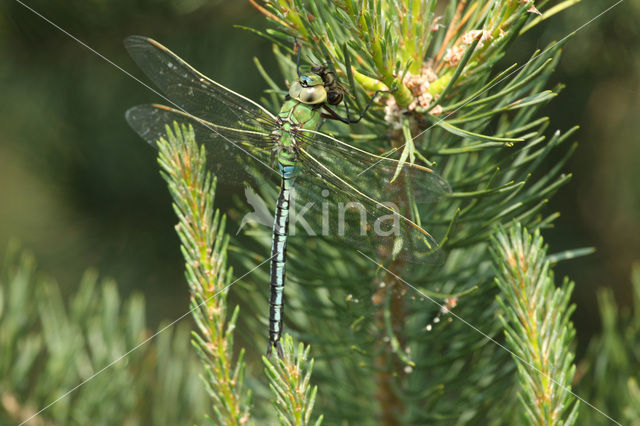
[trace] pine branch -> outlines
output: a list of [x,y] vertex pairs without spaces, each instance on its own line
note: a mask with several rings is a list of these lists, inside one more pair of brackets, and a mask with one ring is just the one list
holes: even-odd
[[[398,275],[434,298],[458,301],[457,311],[490,336],[500,334],[500,325],[495,319],[495,289],[490,267],[489,240],[498,225],[517,221],[532,229],[549,226],[557,215],[542,212],[548,200],[571,177],[560,172],[576,145],[564,147],[576,129],[546,135],[550,119],[536,116],[537,111],[556,96],[561,88],[546,89],[546,83],[559,58],[562,42],[533,53],[528,62],[501,70],[492,69],[524,27],[538,16],[533,3],[505,0],[494,2],[451,0],[442,18],[437,16],[436,1],[329,1],[275,0],[261,2],[259,10],[276,26],[265,35],[276,44],[274,51],[286,83],[297,79],[292,38],[302,41],[303,63],[332,65],[352,96],[345,97],[350,109],[360,111],[374,90],[394,87],[398,90],[375,104],[359,125],[349,126],[327,122],[321,130],[369,152],[382,153],[403,162],[417,162],[433,168],[448,181],[454,191],[439,202],[416,204],[411,196],[397,204],[435,236],[446,256],[445,265],[434,267],[395,262],[385,265],[390,274],[378,269],[338,237],[327,241],[289,239],[288,299],[289,310],[287,328],[295,330],[329,361],[317,363],[314,376],[328,395],[318,401],[342,401],[321,407],[328,421],[381,422],[385,424],[460,421],[483,423],[496,418],[508,418],[517,405],[511,396],[512,368],[498,348],[485,346],[482,336],[460,324],[446,322],[425,330],[442,308],[430,305],[393,277]],[[271,88],[271,97],[262,101],[277,112],[279,99],[275,94],[287,92],[260,69]],[[535,173],[554,151],[563,150],[547,174]],[[256,229],[251,236],[266,249],[266,230]],[[346,377],[336,385],[335,377]]]
[[505,330],[506,340],[518,367],[519,385],[519,398],[523,405],[523,418],[529,425],[574,424],[577,418],[578,405],[570,392],[572,379],[575,372],[574,355],[569,348],[574,344],[575,330],[569,318],[576,307],[569,304],[573,283],[565,279],[560,287],[555,287],[553,275],[539,231],[531,235],[517,223],[508,233],[502,229],[495,237],[493,251],[496,273],[496,282],[500,290],[498,301],[503,313],[499,316]]
[[[310,347],[300,343],[296,349],[293,340],[289,335],[285,334],[282,340],[285,358],[276,360],[275,364],[263,356],[266,374],[270,382],[270,387],[275,398],[273,402],[281,425],[307,425],[312,424],[311,419],[312,412],[317,392],[317,386],[311,386],[310,379],[314,363],[313,359],[309,357]],[[323,417],[319,416],[313,424],[319,426],[322,422]]]
[[[28,424],[53,426],[70,424],[191,425],[206,409],[206,396],[197,378],[198,364],[196,359],[187,349],[188,327],[181,325],[158,334],[155,339],[127,355],[126,360],[121,357],[153,333],[145,327],[144,299],[137,294],[123,302],[118,295],[117,288],[113,281],[98,282],[96,272],[87,272],[66,307],[58,286],[50,280],[37,277],[34,259],[14,246],[9,249],[0,280],[0,424],[16,424],[29,420]],[[38,411],[55,401],[46,411]]]
[[167,127],[167,138],[158,142],[159,154],[158,161],[174,201],[173,207],[179,219],[176,229],[181,241],[181,248],[185,260],[186,276],[191,295],[191,310],[200,333],[193,333],[192,343],[203,363],[205,370],[204,383],[214,403],[215,421],[220,424],[243,425],[249,423],[250,415],[251,392],[244,387],[245,366],[244,359],[244,349],[240,351],[237,361],[233,361],[233,336],[239,311],[237,307],[227,320],[227,294],[232,278],[232,271],[226,264],[228,237],[224,233],[225,219],[214,207],[214,200],[216,179],[206,171],[206,153],[204,147],[198,147],[192,128],[175,124],[173,128]]

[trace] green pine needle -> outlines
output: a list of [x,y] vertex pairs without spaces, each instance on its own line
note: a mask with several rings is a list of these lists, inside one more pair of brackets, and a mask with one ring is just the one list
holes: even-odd
[[531,235],[517,223],[507,232],[502,230],[496,234],[494,241],[494,258],[496,273],[496,282],[500,290],[498,301],[502,311],[499,317],[505,329],[506,341],[518,367],[519,385],[519,398],[524,408],[522,417],[527,424],[535,425],[550,424],[574,424],[579,406],[571,392],[571,382],[575,373],[574,355],[570,348],[574,344],[575,330],[569,319],[575,308],[569,301],[574,284],[566,279],[560,287],[556,287],[542,238],[537,230]]
[[270,383],[270,387],[275,398],[273,402],[281,425],[320,425],[324,417],[319,416],[313,423],[311,419],[317,393],[317,386],[311,386],[310,379],[314,363],[313,359],[309,357],[310,346],[305,347],[301,342],[296,349],[292,338],[286,334],[282,337],[282,344],[284,352],[283,360],[277,359],[273,362],[265,357],[261,358],[265,366],[265,371]]
[[192,343],[203,363],[206,373],[203,379],[214,404],[215,419],[217,423],[232,425],[246,425],[250,417],[251,391],[245,388],[244,379],[245,368],[243,350],[234,363],[233,337],[239,309],[235,309],[231,318],[227,318],[227,294],[232,278],[232,270],[226,266],[226,254],[229,240],[224,231],[226,218],[214,209],[215,187],[216,181],[206,169],[206,150],[197,144],[192,128],[174,123],[173,127],[167,126],[167,137],[158,141],[159,154],[158,160],[174,201],[174,209],[179,219],[176,229],[182,244],[181,249],[185,259],[185,273],[191,293],[191,311],[200,333],[194,333]]

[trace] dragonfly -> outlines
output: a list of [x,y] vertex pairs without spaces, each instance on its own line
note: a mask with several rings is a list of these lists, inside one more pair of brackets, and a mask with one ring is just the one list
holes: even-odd
[[[208,78],[155,40],[141,36],[130,36],[124,41],[128,52],[141,69],[161,90],[171,106],[152,104],[136,106],[125,112],[128,123],[141,137],[153,146],[166,135],[168,125],[172,123],[192,125],[197,142],[206,146],[208,169],[224,183],[271,182],[279,188],[275,209],[271,248],[270,273],[269,324],[267,356],[275,349],[281,359],[284,353],[280,342],[283,329],[287,247],[290,219],[303,224],[309,238],[319,235],[338,238],[358,248],[371,251],[385,259],[403,259],[420,263],[433,261],[441,252],[436,239],[421,225],[420,212],[451,190],[447,181],[430,168],[371,153],[318,130],[326,119],[338,120],[348,124],[360,121],[378,93],[373,96],[358,118],[351,118],[347,107],[347,118],[340,116],[333,108],[342,102],[346,92],[326,66],[312,66],[309,72],[301,74],[299,54],[297,65],[298,78],[292,83],[279,112],[273,113],[258,103]],[[292,203],[304,206],[298,211],[292,211]],[[327,218],[337,219],[337,224]]]

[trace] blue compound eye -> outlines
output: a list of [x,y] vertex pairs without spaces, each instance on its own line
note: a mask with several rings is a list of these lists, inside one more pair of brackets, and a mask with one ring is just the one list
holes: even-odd
[[312,79],[308,76],[306,75],[304,75],[300,77],[301,86],[306,87],[312,83]]

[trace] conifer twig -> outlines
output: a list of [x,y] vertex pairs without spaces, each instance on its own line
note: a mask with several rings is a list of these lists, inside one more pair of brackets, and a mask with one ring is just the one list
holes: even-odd
[[[373,270],[352,257],[355,247],[343,243],[309,245],[291,237],[287,250],[298,255],[300,266],[288,276],[305,284],[305,289],[289,298],[300,312],[289,323],[320,343],[313,343],[314,351],[326,351],[328,362],[318,363],[313,377],[334,384],[337,370],[350,378],[340,386],[321,386],[335,400],[348,399],[349,403],[322,407],[327,419],[357,419],[363,422],[389,424],[435,422],[458,415],[470,423],[484,424],[497,417],[508,423],[515,409],[502,410],[502,392],[511,378],[502,354],[494,347],[478,358],[472,349],[482,344],[480,337],[441,324],[425,334],[425,327],[434,312],[403,294],[404,285],[394,280],[392,274],[420,283],[421,290],[445,299],[458,297],[476,288],[480,291],[459,303],[459,310],[470,310],[475,325],[493,335],[500,332],[496,317],[488,246],[496,225],[519,221],[532,229],[549,225],[557,215],[540,215],[549,197],[571,177],[560,174],[566,155],[546,174],[535,173],[551,152],[562,146],[576,129],[545,135],[549,121],[534,115],[540,106],[552,100],[558,91],[544,90],[565,38],[532,55],[524,65],[493,69],[524,25],[533,18],[533,0],[484,2],[452,0],[441,18],[435,0],[330,1],[262,0],[263,8],[280,20],[270,34],[284,40],[296,38],[304,47],[303,63],[333,65],[338,79],[350,85],[345,101],[351,109],[382,87],[398,89],[375,100],[360,124],[348,127],[327,122],[321,130],[365,150],[397,160],[402,165],[408,162],[423,162],[447,180],[453,193],[425,201],[426,188],[415,186],[390,201],[404,214],[424,225],[441,246],[433,257],[437,267],[411,264],[399,258],[389,261],[384,270]],[[294,58],[279,49],[274,52],[287,82],[296,78]],[[368,178],[375,187],[379,163],[363,166],[359,178],[366,193]],[[501,408],[490,414],[481,407],[491,405]],[[372,302],[357,305],[364,298]],[[328,303],[322,290],[330,294]]]
[[112,279],[100,282],[94,270],[85,273],[75,292],[65,300],[58,286],[36,269],[33,258],[12,244],[8,251],[4,266],[0,270],[0,425],[19,424],[48,426],[74,424],[123,424],[132,425],[149,424],[192,425],[206,409],[207,396],[198,379],[199,362],[186,344],[190,332],[185,324],[161,325],[155,334],[146,327],[144,299],[139,293],[122,300]]
[[217,423],[230,425],[243,425],[249,423],[251,392],[244,388],[244,350],[240,351],[237,361],[233,362],[233,334],[239,310],[235,309],[231,317],[227,319],[227,289],[232,279],[232,270],[225,265],[228,237],[224,232],[225,218],[213,207],[216,180],[206,169],[206,154],[204,146],[200,148],[196,142],[192,128],[174,123],[173,128],[167,126],[167,137],[158,141],[159,154],[158,161],[162,168],[162,174],[167,183],[174,202],[173,207],[180,221],[176,228],[181,241],[181,249],[185,259],[186,277],[190,288],[192,312],[200,333],[193,333],[193,344],[205,367],[204,383],[214,403],[213,408]]
[[561,424],[570,425],[575,423],[579,405],[570,392],[571,382],[575,372],[574,356],[570,347],[574,344],[575,330],[569,318],[576,307],[569,304],[574,284],[566,279],[560,287],[556,287],[541,235],[537,229],[532,236],[517,223],[508,233],[502,230],[496,234],[494,245],[494,259],[497,276],[496,282],[501,291],[498,299],[502,312],[500,319],[505,329],[506,338],[518,368],[519,382],[519,398],[524,408],[522,417],[531,425],[552,425]]
[[296,349],[292,337],[285,333],[282,339],[284,359],[276,359],[273,363],[264,356],[263,361],[266,374],[270,382],[270,387],[274,396],[273,404],[279,420],[282,425],[297,426],[313,424],[319,426],[324,418],[321,414],[312,424],[311,420],[312,413],[317,393],[317,386],[312,386],[310,380],[314,362],[313,358],[309,358],[310,346],[305,347],[301,342]]

